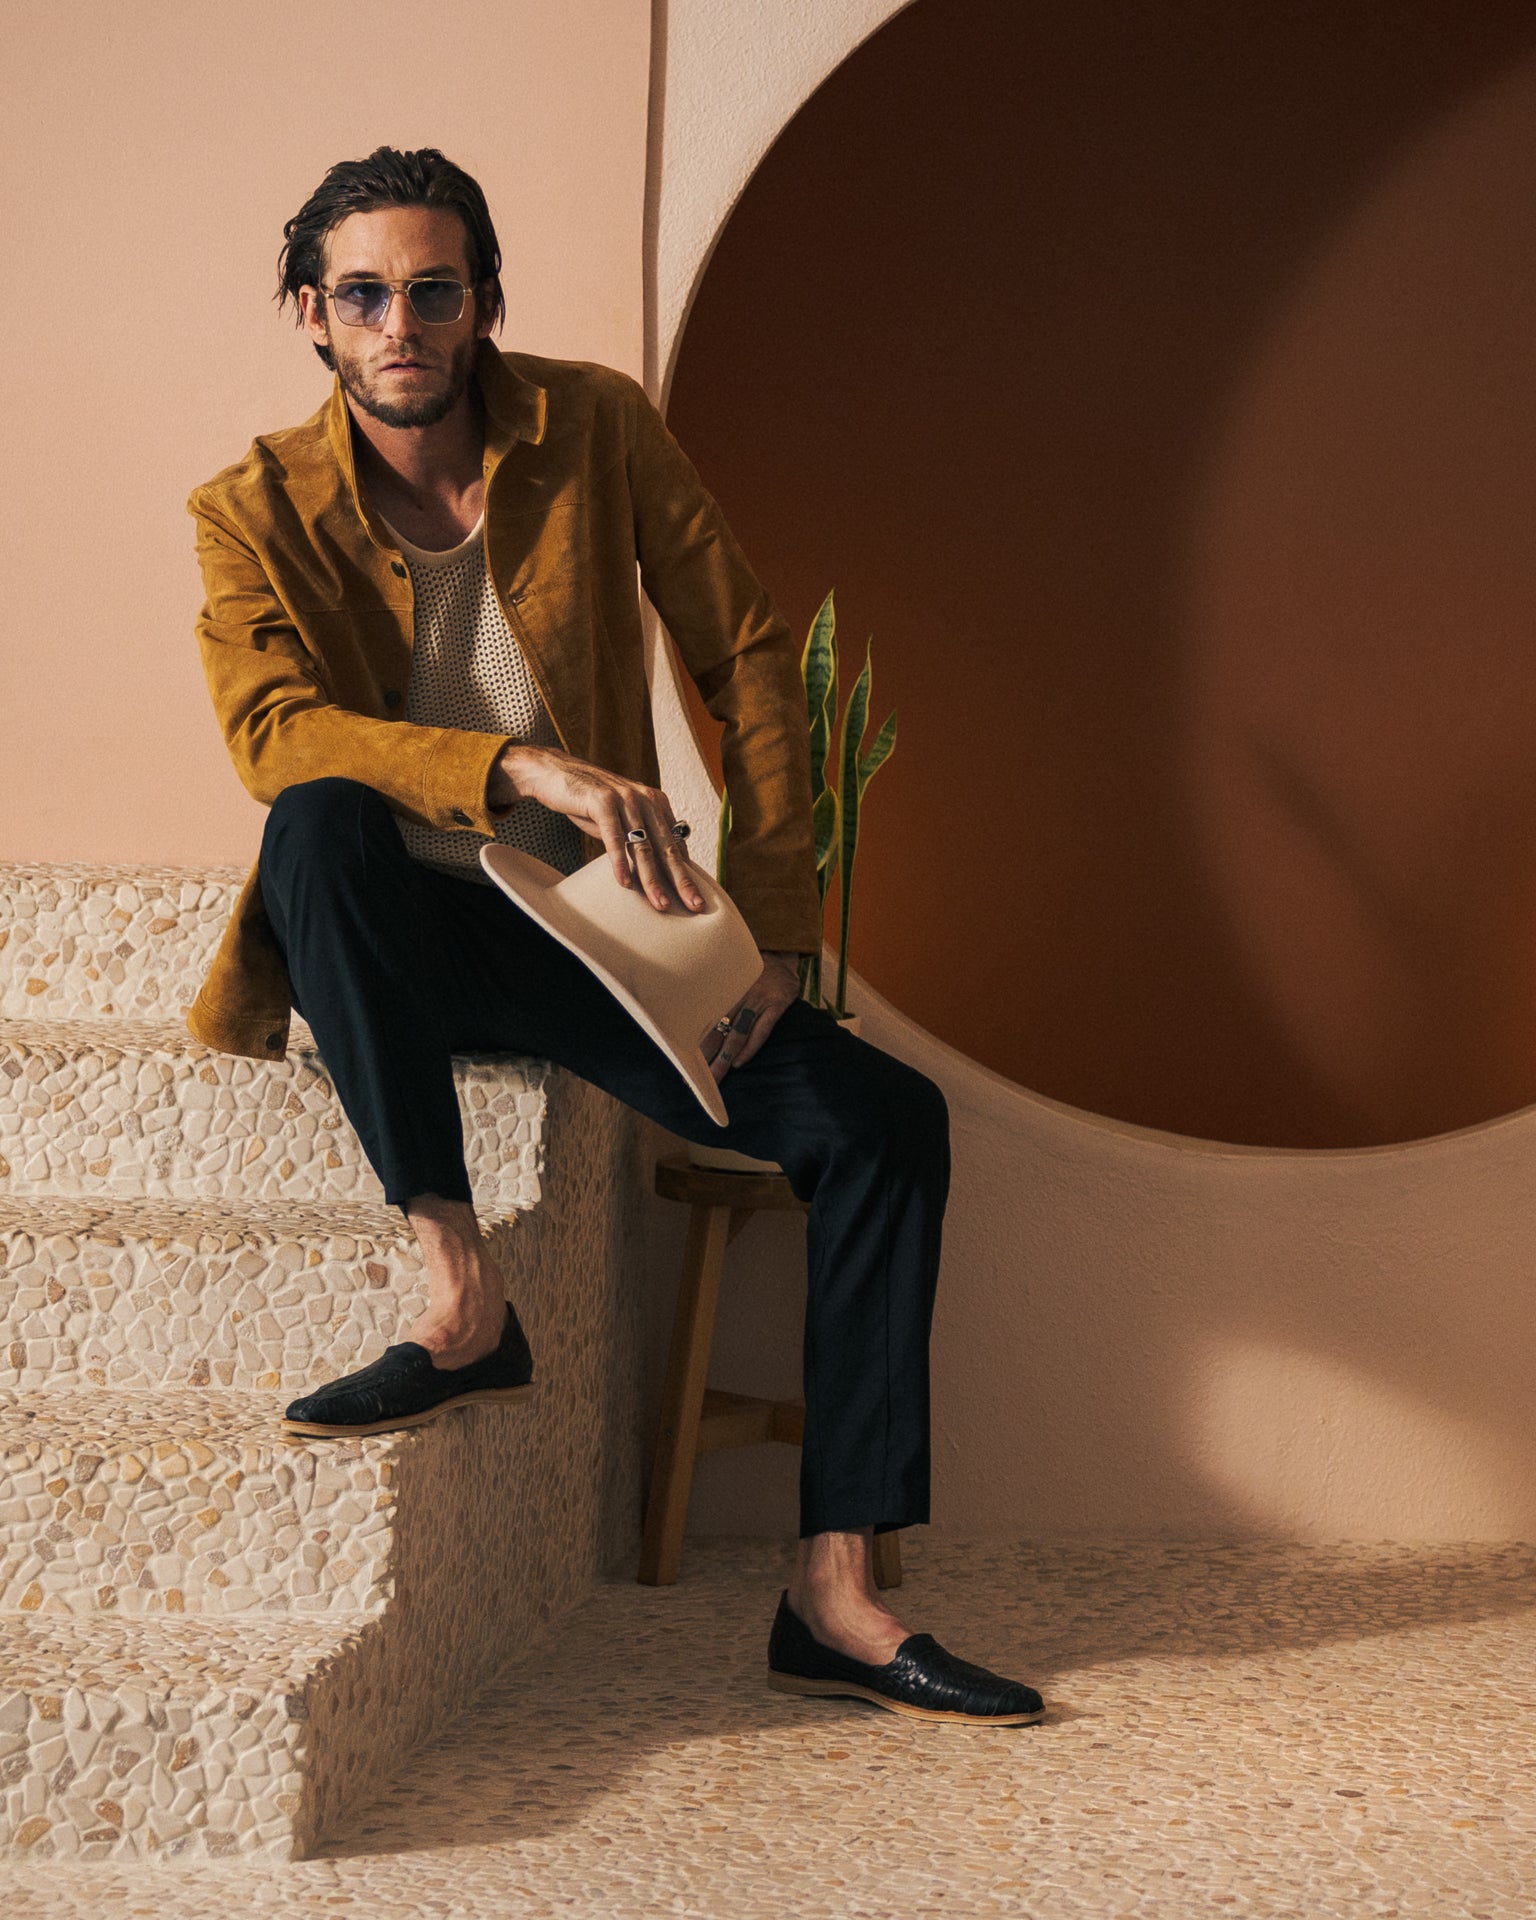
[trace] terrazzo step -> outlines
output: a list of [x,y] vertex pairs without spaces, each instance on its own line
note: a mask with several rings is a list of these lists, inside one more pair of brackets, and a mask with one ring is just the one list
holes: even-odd
[[0,1395],[0,1608],[39,1613],[377,1612],[390,1595],[390,1558],[398,1512],[394,1467],[406,1435],[386,1434],[317,1445],[282,1432],[279,1403],[270,1394],[225,1392],[120,1394],[93,1388],[53,1388],[40,1393]]
[[248,870],[235,867],[196,869],[114,865],[0,863],[0,1016],[22,1018],[72,1018],[86,1015],[176,1020],[195,997]]
[[[201,1046],[180,1023],[76,1020],[0,1021],[0,1194],[271,1200],[383,1200],[382,1189],[338,1100],[312,1041],[292,1047],[284,1060],[265,1063]],[[454,1070],[464,1128],[465,1155],[478,1204],[491,1211],[536,1205],[547,1063],[504,1055],[456,1056]]]
[[[538,1393],[517,1403],[470,1405],[426,1426],[382,1437],[284,1442],[315,1462],[308,1543],[342,1555],[356,1551],[348,1528],[323,1524],[348,1511],[355,1467],[389,1490],[387,1571],[374,1590],[383,1607],[369,1620],[347,1604],[367,1580],[361,1568],[351,1593],[332,1586],[326,1613],[198,1612],[193,1581],[238,1564],[184,1557],[183,1612],[161,1611],[124,1617],[128,1603],[75,1615],[68,1597],[0,1614],[0,1846],[30,1857],[130,1858],[160,1852],[306,1854],[381,1789],[414,1743],[447,1723],[510,1657],[526,1657],[632,1538],[639,1459],[630,1408],[638,1326],[621,1222],[593,1203],[621,1146],[619,1110],[578,1081],[559,1088],[572,1127],[569,1178],[513,1238],[525,1245],[523,1281],[544,1281],[531,1300],[530,1332],[541,1369]],[[86,1495],[112,1489],[114,1470],[97,1444],[96,1465],[38,1504],[66,1544],[112,1518],[126,1555],[133,1507]],[[83,1710],[87,1727],[137,1730],[114,1742],[108,1766],[123,1792],[57,1773],[72,1750],[47,1744]],[[31,1404],[58,1402],[59,1435],[81,1440],[100,1405],[160,1399],[75,1389],[37,1394]],[[177,1800],[195,1755],[168,1738],[198,1734],[214,1786]],[[277,1419],[268,1396],[246,1395],[258,1433]],[[238,1397],[208,1392],[174,1397],[177,1407]],[[154,1715],[174,1703],[191,1714],[161,1725]],[[264,1511],[270,1538],[284,1507],[275,1499]],[[372,1534],[365,1542],[377,1568],[387,1548]],[[231,1589],[211,1585],[203,1597],[225,1606]],[[115,1822],[97,1804],[104,1796],[123,1817]]]
[[[519,1403],[469,1406],[423,1428],[344,1442],[283,1435],[279,1410],[295,1390],[370,1357],[393,1337],[420,1281],[413,1236],[382,1195],[301,1020],[283,1063],[213,1053],[192,1039],[183,1022],[246,871],[0,867],[0,1119],[0,1386],[0,1662],[0,1841],[34,1859],[250,1851],[284,1858],[312,1851],[513,1654],[525,1654],[633,1540],[639,1476],[636,1407],[635,1133],[615,1103],[542,1063],[483,1054],[454,1061],[471,1179],[537,1358],[539,1390]],[[560,1146],[545,1176],[546,1133]]]
[[[0,1389],[87,1386],[110,1388],[257,1388],[288,1397],[376,1358],[424,1302],[425,1278],[415,1237],[399,1212],[381,1205],[146,1201],[96,1203],[54,1198],[0,1199]],[[519,1262],[516,1239],[530,1215],[484,1223],[493,1259],[507,1272]]]
[[175,1857],[180,1855],[289,1854],[316,1820],[313,1780],[319,1764],[344,1772],[367,1758],[355,1750],[377,1721],[347,1682],[379,1628],[363,1621],[137,1621],[9,1618],[0,1641],[0,1843],[29,1858]]

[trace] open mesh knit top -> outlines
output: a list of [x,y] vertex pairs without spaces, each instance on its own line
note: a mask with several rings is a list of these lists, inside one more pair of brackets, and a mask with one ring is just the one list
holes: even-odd
[[[509,735],[529,745],[559,747],[560,741],[524,655],[504,617],[486,566],[483,513],[472,532],[455,548],[436,552],[420,549],[389,527],[410,572],[414,598],[414,648],[404,716],[408,722]],[[582,864],[581,835],[572,822],[532,799],[523,799],[498,821],[494,839],[517,847],[567,874]],[[479,864],[479,849],[488,839],[479,833],[431,828],[394,816],[409,855],[428,866],[490,887],[493,883]]]

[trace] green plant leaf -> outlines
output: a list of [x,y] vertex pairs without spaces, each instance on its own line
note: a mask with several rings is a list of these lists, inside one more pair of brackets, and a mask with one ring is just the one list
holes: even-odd
[[823,901],[838,864],[838,808],[837,795],[828,788],[819,797],[813,809],[813,823],[816,863],[821,894]]
[[894,708],[882,725],[869,751],[863,755],[858,764],[859,789],[861,794],[871,778],[893,751],[897,735],[897,717]]
[[716,877],[724,884],[726,865],[726,854],[732,818],[732,812],[729,794],[728,790],[722,792],[719,817],[716,858]]
[[866,659],[850,695],[843,719],[839,748],[839,799],[841,860],[838,963],[833,1011],[840,1016],[846,1012],[845,998],[848,963],[848,937],[854,869],[859,832],[862,785],[860,778],[860,759],[872,685],[870,643],[866,645]]
[[837,699],[837,673],[834,595],[829,591],[812,623],[803,653],[801,667],[806,696],[809,729],[813,805],[828,788],[826,772]]
[[802,655],[801,669],[806,692],[808,717],[812,724],[825,709],[827,690],[833,674],[835,646],[835,611],[833,591],[829,591],[813,620]]

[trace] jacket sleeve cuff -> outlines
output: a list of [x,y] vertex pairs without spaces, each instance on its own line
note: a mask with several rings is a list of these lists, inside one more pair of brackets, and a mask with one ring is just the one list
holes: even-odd
[[433,825],[445,830],[471,830],[494,837],[498,820],[505,817],[505,810],[493,814],[486,797],[489,779],[505,747],[515,738],[445,727],[427,755],[422,774],[422,814]]
[[726,888],[747,924],[760,950],[809,952],[820,951],[822,943],[821,904],[814,890],[807,894],[800,888],[755,887],[748,886]]

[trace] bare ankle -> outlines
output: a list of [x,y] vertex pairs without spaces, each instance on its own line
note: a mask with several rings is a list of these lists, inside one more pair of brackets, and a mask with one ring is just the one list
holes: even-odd
[[482,1245],[482,1235],[472,1202],[446,1199],[435,1193],[423,1193],[408,1200],[404,1210],[418,1241],[426,1245],[456,1245],[467,1248]]
[[855,1531],[835,1532],[805,1537],[798,1544],[796,1562],[789,1586],[789,1604],[817,1640],[857,1659],[878,1664],[888,1661],[907,1633],[873,1585],[871,1558],[872,1527]]
[[789,1586],[791,1606],[800,1611],[805,1608],[819,1615],[882,1606],[873,1581],[871,1561],[872,1527],[855,1530],[833,1531],[802,1537],[797,1544],[796,1562]]
[[428,1193],[412,1197],[406,1209],[421,1251],[427,1284],[426,1310],[414,1321],[408,1335],[435,1351],[451,1351],[464,1345],[479,1346],[490,1331],[499,1332],[505,1309],[506,1291],[504,1275],[492,1257],[471,1204]]

